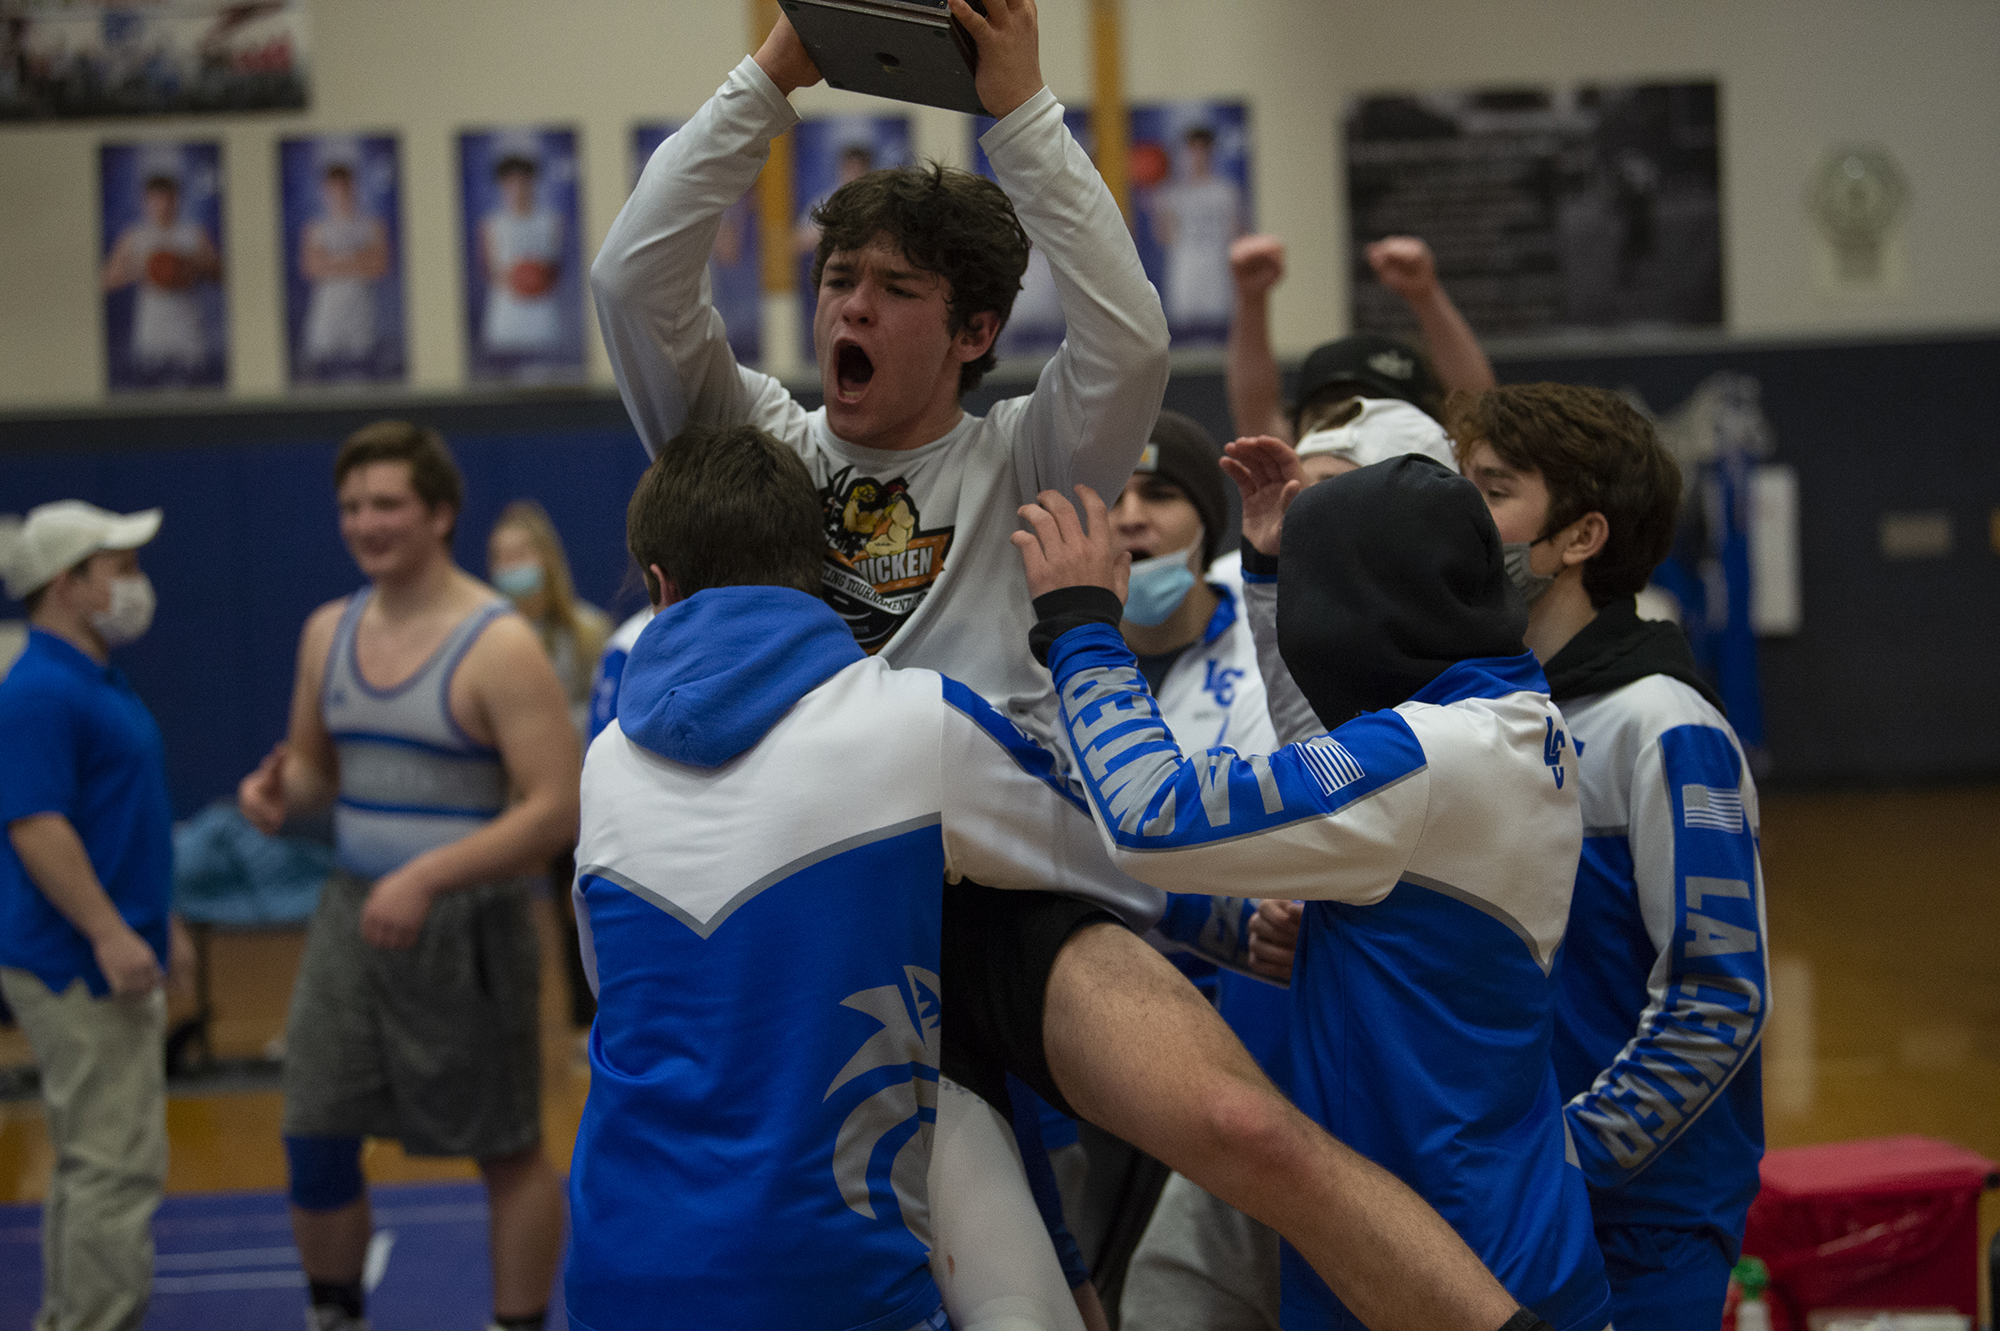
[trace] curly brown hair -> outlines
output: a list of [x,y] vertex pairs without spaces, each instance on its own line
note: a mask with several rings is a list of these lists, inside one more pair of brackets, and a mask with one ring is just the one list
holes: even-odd
[[1594,511],[1605,517],[1609,532],[1604,548],[1583,566],[1583,584],[1595,608],[1638,593],[1671,548],[1682,494],[1681,471],[1648,419],[1617,393],[1590,387],[1543,383],[1452,394],[1445,404],[1445,423],[1462,467],[1471,448],[1483,442],[1511,469],[1540,474],[1549,494],[1549,511],[1540,540]]
[[[812,219],[821,229],[811,275],[816,290],[829,257],[837,251],[862,249],[879,236],[887,237],[918,268],[937,274],[947,283],[948,330],[955,336],[979,313],[993,312],[1004,329],[1027,267],[1030,243],[1009,200],[997,184],[977,175],[931,161],[927,166],[879,169],[841,187],[813,211]],[[991,347],[982,357],[961,367],[960,395],[974,390],[997,361]]]

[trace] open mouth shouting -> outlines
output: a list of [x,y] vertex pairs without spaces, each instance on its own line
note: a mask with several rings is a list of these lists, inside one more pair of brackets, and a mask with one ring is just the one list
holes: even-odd
[[835,388],[838,399],[844,404],[855,404],[861,399],[875,372],[873,361],[866,351],[855,342],[842,341],[835,347]]

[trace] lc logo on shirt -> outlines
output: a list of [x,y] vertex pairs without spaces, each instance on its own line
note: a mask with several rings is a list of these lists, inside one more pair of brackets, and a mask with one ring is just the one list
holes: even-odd
[[850,466],[833,475],[820,492],[828,550],[822,572],[826,602],[842,616],[865,652],[877,652],[920,604],[943,569],[954,528],[925,529],[905,478],[854,477]]
[[1220,706],[1228,707],[1234,704],[1236,683],[1246,672],[1240,668],[1220,667],[1218,661],[1210,660],[1206,663],[1206,675],[1203,688],[1212,695]]
[[1566,743],[1566,737],[1564,732],[1555,728],[1552,717],[1545,717],[1544,762],[1550,767],[1557,789],[1562,789],[1565,779],[1565,773],[1562,763],[1562,756]]

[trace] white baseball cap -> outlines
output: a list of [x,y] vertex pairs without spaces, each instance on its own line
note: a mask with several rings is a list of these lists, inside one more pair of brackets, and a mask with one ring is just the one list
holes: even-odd
[[1336,427],[1314,431],[1300,441],[1295,452],[1302,458],[1318,454],[1332,454],[1364,466],[1412,453],[1429,457],[1456,472],[1458,468],[1449,437],[1437,421],[1417,407],[1400,399],[1360,398],[1360,413]]
[[0,571],[4,571],[7,595],[21,600],[51,582],[56,576],[98,551],[136,549],[153,540],[161,525],[163,510],[156,508],[122,516],[78,500],[61,500],[34,507],[24,519],[0,515]]

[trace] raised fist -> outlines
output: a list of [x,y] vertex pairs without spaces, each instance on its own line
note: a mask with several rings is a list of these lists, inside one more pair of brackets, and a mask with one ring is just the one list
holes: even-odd
[[1252,297],[1266,294],[1283,280],[1285,269],[1285,244],[1280,238],[1270,235],[1248,235],[1237,239],[1230,245],[1229,256],[1232,275],[1239,296]]
[[557,266],[549,261],[523,257],[512,264],[507,273],[507,285],[514,295],[523,299],[534,299],[545,295],[554,288],[557,278]]
[[1391,236],[1366,246],[1365,257],[1383,285],[1407,300],[1426,294],[1438,284],[1434,257],[1427,243],[1417,237]]

